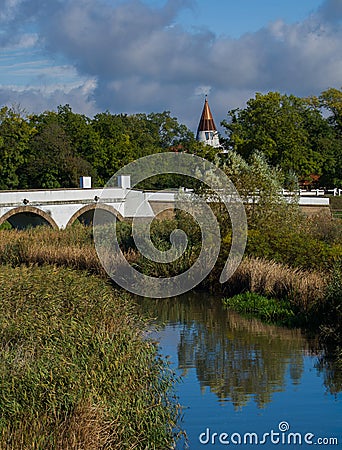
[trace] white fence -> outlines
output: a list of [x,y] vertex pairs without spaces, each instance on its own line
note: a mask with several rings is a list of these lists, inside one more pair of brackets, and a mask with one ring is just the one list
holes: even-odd
[[[335,188],[333,189],[326,190],[322,189],[318,189],[307,191],[309,190],[304,190],[300,189],[298,194],[302,197],[325,196],[323,195],[329,194],[333,194],[333,196],[341,196],[342,194],[342,189]],[[292,196],[296,193],[283,189],[281,193],[285,196]]]

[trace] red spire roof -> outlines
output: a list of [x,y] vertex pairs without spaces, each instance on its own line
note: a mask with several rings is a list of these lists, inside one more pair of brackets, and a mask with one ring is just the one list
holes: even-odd
[[217,131],[211,111],[208,103],[207,96],[206,96],[204,105],[200,121],[198,127],[197,134],[202,131]]

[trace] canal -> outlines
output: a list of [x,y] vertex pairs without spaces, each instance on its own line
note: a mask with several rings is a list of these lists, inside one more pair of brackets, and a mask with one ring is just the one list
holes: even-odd
[[188,438],[178,441],[177,449],[223,448],[228,447],[253,448],[259,445],[263,448],[303,448],[313,445],[319,445],[324,448],[340,448],[342,444],[342,375],[332,363],[324,358],[315,341],[305,336],[303,332],[269,325],[252,318],[247,318],[223,309],[220,299],[201,293],[188,293],[179,298],[163,299],[143,299],[139,301],[141,310],[149,317],[155,318],[150,337],[158,340],[161,354],[169,359],[172,367],[180,380],[175,390],[183,409],[182,427],[186,432]]

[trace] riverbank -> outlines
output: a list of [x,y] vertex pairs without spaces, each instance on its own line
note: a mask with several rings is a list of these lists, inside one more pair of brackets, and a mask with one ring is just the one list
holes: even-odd
[[223,301],[226,308],[242,314],[258,318],[265,322],[290,327],[300,327],[317,335],[327,354],[340,359],[342,364],[342,263],[337,261],[329,271],[322,272],[315,270],[308,271],[283,265],[273,262],[247,258],[241,264],[228,286],[228,295]]
[[[89,450],[104,448],[121,450],[134,448],[165,449],[172,447],[179,408],[172,398],[173,374],[163,359],[157,357],[157,346],[142,337],[148,325],[136,312],[130,296],[115,290],[104,280],[83,271],[53,266],[25,266],[15,259],[13,249],[7,255],[12,264],[2,265],[0,272],[0,327],[1,337],[0,366],[1,377],[0,406],[1,413],[0,430],[0,448],[5,449],[44,449],[69,450],[83,448]],[[15,241],[18,249],[22,240]],[[5,259],[2,247],[1,256]]]
[[[228,242],[221,255],[217,265],[209,276],[199,288],[213,291],[230,298],[236,295],[250,292],[264,297],[260,309],[255,309],[255,296],[249,304],[240,297],[236,309],[241,312],[247,312],[268,321],[278,322],[280,317],[274,312],[280,308],[285,320],[280,322],[289,326],[302,326],[320,335],[322,343],[330,348],[335,348],[341,353],[342,330],[341,303],[342,281],[339,251],[338,223],[324,224],[318,222],[320,226],[319,230],[314,227],[317,236],[324,236],[327,241],[323,254],[328,255],[329,260],[322,260],[320,267],[317,261],[312,260],[310,268],[292,267],[288,264],[272,261],[253,255],[255,244],[252,239],[252,248],[244,259],[231,279],[223,285],[218,284],[221,267],[227,256]],[[45,227],[22,232],[14,230],[1,231],[0,250],[0,262],[14,266],[22,264],[35,264],[40,265],[49,264],[83,270],[107,280],[107,275],[99,261],[92,239],[92,229],[81,226],[77,226],[66,230],[56,231]],[[188,222],[183,222],[188,228],[189,248],[181,262],[165,265],[148,261],[140,256],[133,244],[129,223],[121,223],[118,230],[118,236],[127,260],[136,266],[138,270],[150,276],[172,276],[180,270],[180,265],[184,271],[192,265],[199,251],[199,230],[189,227]],[[175,221],[156,222],[152,230],[153,237],[160,249],[167,250],[167,242]],[[303,246],[298,248],[297,254],[302,260],[308,250]],[[295,251],[290,241],[282,252]],[[314,247],[311,242],[309,256],[312,257]],[[234,307],[232,300],[228,300],[230,308]],[[284,316],[284,302],[288,313]]]
[[[326,293],[334,273],[333,267],[338,267],[338,258],[329,271],[325,265],[319,268],[310,268],[305,269],[247,254],[232,277],[222,286],[218,281],[224,263],[228,257],[229,245],[227,244],[219,258],[218,262],[212,272],[200,287],[213,291],[219,292],[230,297],[245,292],[250,292],[280,299],[289,299],[297,309],[305,313],[309,311],[316,305],[325,302]],[[67,267],[79,270],[85,270],[89,273],[97,275],[105,279],[108,277],[100,262],[94,246],[91,227],[85,227],[81,225],[64,230],[57,231],[47,227],[36,228],[23,231],[13,230],[0,230],[0,263],[15,266],[23,264],[30,265],[42,265],[51,264],[61,267]],[[129,233],[130,225],[122,223],[118,233],[118,237],[126,258],[130,263],[134,263],[139,270],[149,276],[172,276],[181,269],[175,264],[162,265],[142,258],[134,246],[132,237]],[[157,245],[164,250],[173,225],[172,221],[157,222],[157,230],[152,230],[157,237]],[[199,251],[198,236],[190,233],[189,250],[182,260],[183,270],[187,270],[193,262]],[[160,266],[166,266],[161,273]]]

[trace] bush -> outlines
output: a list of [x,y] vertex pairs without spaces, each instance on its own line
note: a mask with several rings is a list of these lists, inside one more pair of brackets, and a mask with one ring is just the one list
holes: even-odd
[[332,245],[338,245],[342,246],[342,219],[333,219],[325,214],[319,214],[314,216],[307,220],[308,228],[307,230],[310,235],[315,238]]
[[248,234],[248,239],[246,251],[247,255],[255,257],[263,258],[291,265],[293,267],[300,267],[310,269],[327,268],[335,263],[342,255],[342,246],[339,244],[330,244],[320,239],[314,237],[308,232],[300,230],[265,230],[251,229]]

